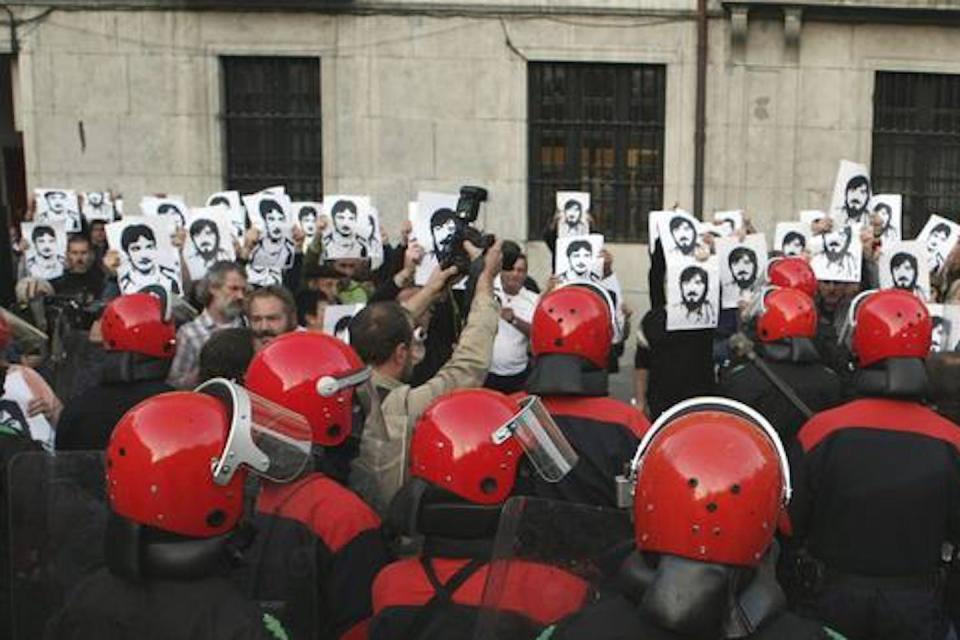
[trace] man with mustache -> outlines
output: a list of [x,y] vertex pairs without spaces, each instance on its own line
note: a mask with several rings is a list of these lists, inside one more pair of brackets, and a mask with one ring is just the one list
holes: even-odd
[[916,257],[910,253],[900,252],[892,257],[890,264],[890,269],[893,285],[896,289],[902,289],[924,298],[924,293],[919,284],[919,272],[918,263]]
[[592,269],[594,259],[593,248],[589,241],[584,239],[577,239],[569,243],[566,252],[569,267],[558,277],[561,284],[567,284],[573,282],[595,282],[599,280]]
[[563,232],[558,235],[569,235],[567,236],[585,235],[589,233],[589,226],[587,222],[584,218],[582,206],[580,202],[571,198],[564,203],[562,220],[563,224]]
[[850,179],[847,184],[845,190],[844,203],[842,210],[844,217],[843,225],[850,225],[859,226],[862,222],[866,222],[863,215],[867,212],[870,195],[870,186],[869,179],[863,175],[857,175]]
[[942,268],[946,260],[946,256],[949,252],[949,248],[945,246],[951,234],[951,228],[945,223],[940,223],[935,226],[927,236],[926,247],[928,258],[928,267],[931,272],[939,272]]
[[53,222],[61,220],[65,222],[67,231],[72,232],[79,232],[81,228],[80,212],[70,207],[69,196],[65,191],[57,190],[52,190],[44,193],[45,208],[39,211],[37,221],[42,222]]
[[359,236],[357,227],[358,213],[356,204],[349,200],[339,200],[331,208],[332,229],[323,237],[324,259],[353,258],[364,258],[369,257],[369,251],[365,241]]
[[121,236],[121,247],[128,259],[129,267],[119,280],[120,291],[124,293],[131,293],[139,291],[150,285],[159,285],[171,293],[180,295],[181,289],[173,269],[157,263],[157,241],[153,230],[147,224],[133,224],[123,229]]
[[177,350],[173,360],[167,380],[170,385],[183,389],[193,388],[197,382],[201,349],[213,333],[221,329],[243,326],[244,298],[247,286],[247,277],[242,267],[235,262],[224,261],[213,264],[199,284],[199,297],[205,304],[204,311],[194,320],[180,327],[177,333]]
[[900,239],[900,234],[899,230],[893,223],[893,216],[892,207],[888,204],[884,202],[880,202],[875,207],[872,214],[879,220],[879,224],[875,229],[875,235],[879,237],[882,241],[888,243],[895,242]]
[[751,289],[756,280],[758,271],[758,263],[756,254],[750,247],[740,246],[733,249],[728,256],[728,264],[732,278],[730,282],[725,283],[722,294],[725,299],[738,299]]
[[806,248],[806,237],[801,233],[794,231],[790,231],[784,235],[781,246],[784,256],[790,257],[802,255]]
[[297,314],[295,300],[288,290],[281,286],[271,285],[254,290],[245,299],[245,311],[248,324],[254,331],[254,346],[257,353],[275,338],[283,334],[297,329]]
[[823,235],[824,250],[813,257],[812,261],[815,271],[820,275],[820,279],[829,280],[846,281],[856,274],[857,268],[856,261],[850,250],[853,234],[852,228],[847,226]]
[[687,321],[693,323],[707,327],[715,325],[716,313],[711,302],[707,299],[709,291],[709,275],[704,269],[696,265],[690,265],[681,272],[679,282],[681,302],[676,305],[682,308]]
[[58,277],[63,273],[64,257],[58,253],[56,234],[52,226],[45,225],[36,225],[31,232],[31,240],[33,247],[33,255],[27,259],[26,264],[28,272],[32,277],[50,280]]
[[192,279],[200,279],[215,262],[229,259],[227,252],[222,248],[220,234],[217,224],[213,220],[206,218],[198,218],[192,222],[189,228],[190,245],[185,252],[185,257]]

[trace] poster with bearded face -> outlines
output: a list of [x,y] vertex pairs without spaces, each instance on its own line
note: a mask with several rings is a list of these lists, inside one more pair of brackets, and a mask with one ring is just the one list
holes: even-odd
[[839,166],[831,203],[830,213],[836,225],[850,225],[858,228],[864,224],[869,223],[869,205],[872,193],[869,173],[865,165],[843,160]]
[[363,259],[371,259],[375,252],[382,252],[380,234],[376,211],[372,206],[370,196],[332,195],[324,198],[322,205],[322,215],[325,220],[325,228],[322,238],[323,260],[331,260],[348,258]]
[[206,207],[214,207],[219,206],[226,209],[231,225],[231,232],[236,239],[242,240],[247,227],[247,218],[245,209],[238,191],[225,191],[214,193],[207,197]]
[[932,273],[938,273],[946,264],[949,255],[960,239],[960,225],[939,215],[931,215],[917,238],[924,250],[927,268]]
[[589,235],[590,231],[589,221],[590,199],[590,192],[558,191],[556,195],[556,204],[560,217],[557,226],[557,233],[558,237]]
[[740,301],[749,301],[753,295],[753,288],[757,285],[760,275],[766,271],[767,259],[766,237],[762,234],[758,233],[745,236],[742,242],[737,237],[721,238],[716,241],[716,250],[720,268],[721,292],[721,304],[723,309],[737,308]]
[[802,256],[807,249],[810,225],[802,222],[778,222],[775,228],[774,250],[780,251],[782,255],[787,257]]
[[183,248],[183,254],[192,280],[198,280],[205,276],[210,266],[219,261],[231,261],[235,259],[234,245],[229,214],[222,206],[191,209],[186,219],[187,236]]
[[923,249],[918,241],[906,241],[884,246],[879,263],[879,280],[881,288],[897,288],[913,293],[923,300],[930,300],[930,274],[924,266],[925,258]]
[[415,273],[415,284],[419,286],[425,284],[433,270],[449,256],[455,247],[456,222],[455,213],[459,195],[430,192],[419,192],[415,210],[410,212],[414,240],[424,249],[424,256]]
[[689,213],[677,210],[659,218],[659,225],[658,234],[664,249],[665,257],[669,260],[674,257],[679,258],[693,258],[700,238],[700,222]]
[[814,236],[810,239],[811,253],[811,266],[818,280],[822,281],[845,282],[861,282],[861,273],[863,249],[859,236],[859,231],[851,226],[836,226],[831,232]]
[[720,278],[718,257],[712,256],[704,261],[682,257],[667,260],[666,282],[667,286],[667,331],[692,330],[715,328],[718,322],[720,298]]
[[927,308],[930,314],[932,323],[931,344],[931,353],[960,352],[960,305],[952,304],[934,304],[928,303]]

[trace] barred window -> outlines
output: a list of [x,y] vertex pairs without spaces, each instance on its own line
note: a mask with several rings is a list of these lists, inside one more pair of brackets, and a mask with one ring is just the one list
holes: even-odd
[[591,193],[591,212],[595,221],[594,228],[609,241],[646,241],[648,211],[662,209],[666,67],[662,65],[630,64],[552,63],[531,62],[528,67],[529,127],[529,182],[528,237],[538,239],[556,211],[555,192],[561,190],[585,191]]
[[874,99],[873,151],[871,170],[875,191],[879,193],[903,193],[904,238],[914,237],[921,229],[929,214],[936,213],[956,219],[960,206],[960,75],[888,72],[877,72]]
[[320,82],[320,60],[315,58],[271,57],[238,57],[221,57],[224,83],[224,121],[227,187],[245,193],[251,193],[270,186],[285,185],[289,194],[295,199],[319,200],[322,195],[322,156]]

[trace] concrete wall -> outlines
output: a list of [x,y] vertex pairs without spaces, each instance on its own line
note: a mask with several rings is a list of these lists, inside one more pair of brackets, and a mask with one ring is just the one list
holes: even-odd
[[[223,186],[219,55],[305,55],[321,57],[325,191],[371,193],[389,227],[395,230],[417,190],[453,190],[465,183],[485,184],[492,191],[486,221],[491,231],[516,238],[526,238],[526,65],[528,60],[663,63],[667,65],[667,112],[664,173],[664,204],[692,205],[696,27],[688,16],[694,0],[662,0],[640,3],[644,9],[679,10],[675,16],[448,17],[282,13],[123,11],[60,11],[21,29],[16,111],[24,136],[29,188],[54,185],[118,189],[133,206],[142,194],[157,191],[183,193],[193,203]],[[876,69],[960,72],[958,28],[817,22],[804,23],[798,47],[786,46],[782,20],[751,18],[744,43],[733,46],[726,17],[711,19],[705,210],[744,208],[762,226],[795,216],[797,209],[826,207],[837,163],[841,158],[869,161],[873,74]],[[634,244],[612,247],[629,302],[641,309],[645,302],[647,249]],[[532,243],[534,275],[545,277],[548,262],[542,246]],[[638,7],[637,3],[609,0],[603,7]],[[565,1],[545,3],[570,8],[578,3]]]

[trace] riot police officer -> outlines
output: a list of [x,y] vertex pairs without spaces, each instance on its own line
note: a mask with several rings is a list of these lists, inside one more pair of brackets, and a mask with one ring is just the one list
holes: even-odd
[[914,639],[942,640],[950,627],[943,608],[941,564],[942,544],[960,540],[960,428],[921,403],[929,388],[923,360],[931,347],[931,319],[923,302],[909,292],[897,290],[863,292],[850,304],[844,335],[858,364],[854,380],[860,399],[815,415],[797,434],[804,453],[798,472],[797,489],[791,512],[794,535],[810,554],[805,573],[810,578],[805,608],[852,638]]

